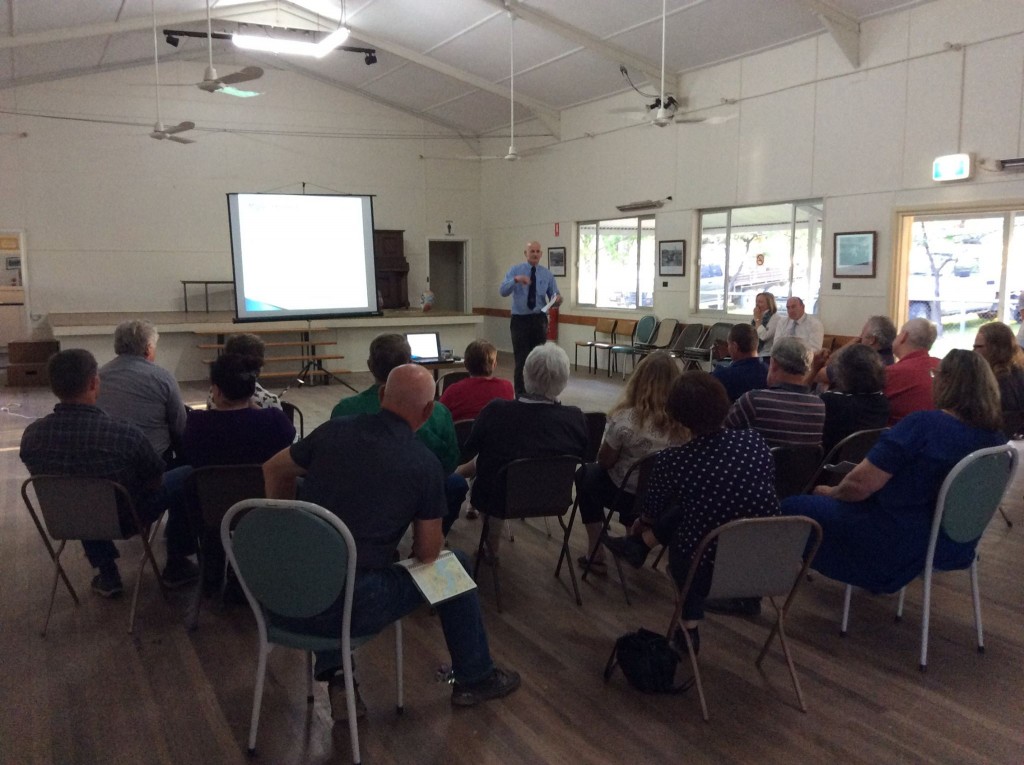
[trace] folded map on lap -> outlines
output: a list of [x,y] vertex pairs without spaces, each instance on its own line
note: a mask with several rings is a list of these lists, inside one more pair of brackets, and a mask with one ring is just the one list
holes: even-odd
[[417,587],[431,605],[439,604],[463,594],[476,588],[476,584],[451,550],[444,550],[433,563],[424,563],[412,558],[403,560],[398,563],[409,571]]

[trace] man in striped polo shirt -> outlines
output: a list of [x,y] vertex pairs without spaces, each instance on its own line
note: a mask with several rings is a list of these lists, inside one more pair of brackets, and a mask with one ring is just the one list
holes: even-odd
[[725,428],[754,428],[760,432],[770,447],[782,446],[821,445],[825,413],[824,405],[819,397],[811,393],[803,381],[807,372],[809,351],[805,343],[796,337],[784,337],[776,340],[771,355],[766,389],[748,391],[733,404],[725,420]]

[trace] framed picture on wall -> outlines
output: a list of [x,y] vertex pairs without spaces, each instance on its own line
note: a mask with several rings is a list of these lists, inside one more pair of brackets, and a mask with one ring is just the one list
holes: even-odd
[[685,276],[686,270],[686,240],[666,240],[659,242],[658,248],[659,258],[659,276],[665,276],[677,275]]
[[876,274],[876,248],[877,232],[873,231],[859,232],[835,233],[834,238],[834,277],[839,278],[874,278]]
[[548,255],[548,268],[554,276],[566,276],[566,247],[552,247],[547,249]]

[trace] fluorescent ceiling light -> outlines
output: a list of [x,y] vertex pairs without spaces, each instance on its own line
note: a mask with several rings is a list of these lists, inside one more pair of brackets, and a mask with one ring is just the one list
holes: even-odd
[[318,43],[286,38],[277,38],[265,36],[244,34],[232,34],[232,42],[238,47],[246,49],[282,54],[311,56],[320,59],[338,47],[348,38],[350,31],[347,27],[340,27]]

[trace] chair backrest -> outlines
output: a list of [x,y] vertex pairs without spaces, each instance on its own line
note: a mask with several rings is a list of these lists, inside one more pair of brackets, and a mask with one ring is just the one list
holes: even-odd
[[858,431],[845,437],[835,445],[825,457],[819,468],[805,486],[803,493],[809,493],[814,485],[821,483],[834,486],[848,472],[865,458],[886,428],[877,428]]
[[349,604],[355,574],[356,550],[353,538],[343,522],[322,507],[307,502],[258,499],[250,499],[237,503],[230,508],[221,523],[221,538],[226,552],[248,597],[264,608],[284,617],[299,618],[314,616],[326,610],[344,591]]
[[616,326],[616,319],[612,318],[598,318],[595,324],[594,331],[594,342],[607,341],[611,341],[612,337],[615,332]]
[[620,319],[616,321],[614,336],[615,334],[614,342],[618,345],[630,345],[634,342],[637,328],[639,323],[638,320],[630,319]]
[[464,419],[453,422],[457,441],[460,452],[460,463],[464,463],[470,460],[476,453],[467,451],[465,446],[473,427],[475,419]]
[[[822,533],[820,525],[812,519],[802,516],[782,516],[766,518],[751,518],[735,520],[718,527],[701,542],[691,567],[691,576],[710,542],[717,541],[712,578],[708,598],[745,598],[786,595],[795,590],[816,552]],[[815,540],[805,558],[810,534],[815,534]]]
[[666,348],[670,346],[674,337],[677,328],[679,324],[678,320],[673,318],[667,318],[661,320],[658,324],[656,334],[649,340],[649,345],[655,348]]
[[954,542],[967,543],[975,541],[981,536],[998,507],[1014,472],[1018,458],[1018,452],[1011,444],[974,451],[955,465],[945,479],[939,492],[929,548],[929,561],[934,551],[939,528]]
[[588,442],[587,451],[584,456],[584,461],[589,462],[595,462],[603,437],[607,420],[607,414],[604,412],[595,411],[584,413],[588,435]]
[[[281,401],[281,406],[283,411],[289,418],[299,438],[304,438],[304,416],[300,409],[293,403],[286,401]],[[298,419],[298,423],[296,426],[296,419]]]
[[505,488],[504,518],[521,518],[563,515],[572,505],[575,473],[580,461],[576,456],[566,456],[531,458],[515,460],[502,468],[503,478],[499,477]]
[[801,493],[817,473],[822,460],[823,449],[819,444],[812,446],[783,446],[773,447],[771,451],[775,466],[775,483],[777,496],[781,499]]
[[701,323],[692,323],[684,326],[672,346],[672,351],[680,353],[687,347],[696,347],[699,343],[704,334],[705,326]]
[[439,378],[437,384],[436,397],[440,398],[446,388],[455,383],[470,377],[470,372],[463,370],[459,370],[446,373]]
[[[661,452],[653,452],[635,462],[629,467],[619,488],[627,486],[632,475],[637,475],[636,489],[631,509],[635,515],[639,516],[644,502],[645,494],[651,471]],[[622,508],[615,508],[621,511]]]
[[1003,410],[1003,431],[1008,439],[1014,439],[1019,437],[1024,431],[1024,411],[1018,410]]
[[652,315],[644,315],[638,322],[634,334],[634,344],[639,344],[644,345],[649,344],[655,333],[658,326],[658,322],[656,317]]
[[29,495],[30,485],[34,491],[46,531],[53,540],[101,540],[124,539],[127,535],[122,530],[120,506],[135,523],[132,501],[125,488],[116,482],[100,478],[79,476],[38,475],[24,481],[21,491],[23,499],[39,530],[44,531]]
[[265,497],[264,481],[261,464],[245,464],[241,465],[208,466],[195,469],[187,480],[187,490],[189,498],[195,502],[195,515],[204,527],[217,529],[227,511],[236,503],[246,499],[256,499]]
[[716,341],[727,341],[730,332],[734,324],[729,322],[716,322],[710,328],[700,343],[701,348],[709,349],[714,345]]

